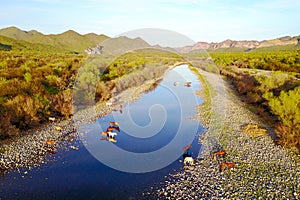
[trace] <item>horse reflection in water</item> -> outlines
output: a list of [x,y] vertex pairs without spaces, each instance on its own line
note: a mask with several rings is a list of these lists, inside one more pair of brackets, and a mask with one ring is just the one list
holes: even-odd
[[115,108],[117,107],[113,105],[115,107],[111,110],[115,112],[119,111],[121,115],[123,112],[123,107],[121,103],[119,106],[119,109]]
[[174,86],[178,86],[179,84],[179,82],[177,81],[173,83]]

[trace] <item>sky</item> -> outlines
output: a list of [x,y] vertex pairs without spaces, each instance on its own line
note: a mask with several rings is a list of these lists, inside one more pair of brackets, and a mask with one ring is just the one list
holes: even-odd
[[71,29],[81,34],[91,33],[103,34],[113,37],[132,30],[150,28],[154,28],[165,29],[177,32],[186,36],[194,41],[219,42],[229,39],[238,40],[263,40],[286,36],[296,36],[300,35],[300,0],[146,0],[106,0],[83,0],[79,1],[73,0],[6,0],[1,2],[0,13],[0,28],[15,26],[23,30],[37,30],[45,34],[57,34]]

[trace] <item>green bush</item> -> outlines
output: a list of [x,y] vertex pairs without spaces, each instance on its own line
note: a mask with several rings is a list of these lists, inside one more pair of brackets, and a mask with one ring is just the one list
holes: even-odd
[[[300,105],[299,101],[300,97],[300,82],[297,77],[298,73],[294,73],[279,71],[274,71],[251,69],[238,68],[237,66],[221,66],[221,74],[222,74],[229,78],[239,93],[243,96],[243,100],[254,106],[254,111],[276,127],[276,133],[279,139],[279,143],[285,146],[300,146]],[[296,59],[283,59],[282,62],[289,63],[296,61]],[[256,60],[252,59],[253,65],[261,64],[261,59]],[[270,56],[263,59],[267,62],[272,62],[273,57],[278,58]],[[269,51],[268,54],[273,55]]]
[[70,99],[72,96],[69,91],[73,84],[77,75],[78,70],[85,58],[84,55],[67,54],[24,51],[20,52],[16,51],[6,51],[0,53],[0,105],[1,109],[0,116],[1,121],[0,132],[0,138],[4,139],[13,135],[17,135],[20,130],[26,130],[42,123],[50,116],[54,115],[66,117],[69,115],[71,102]]
[[296,87],[295,89],[287,92],[282,91],[278,97],[274,96],[272,92],[267,92],[269,93],[264,94],[264,98],[267,99],[269,106],[274,114],[277,115],[281,122],[278,126],[277,133],[280,138],[280,143],[286,146],[300,146],[300,100],[299,102],[300,96],[300,87]]
[[264,51],[242,52],[217,52],[219,53],[214,52],[210,54],[214,60],[215,64],[222,66],[235,66],[239,68],[263,69],[266,70],[276,71],[295,72],[300,73],[300,65],[299,61],[300,57],[300,52],[296,50],[291,50],[287,51]]

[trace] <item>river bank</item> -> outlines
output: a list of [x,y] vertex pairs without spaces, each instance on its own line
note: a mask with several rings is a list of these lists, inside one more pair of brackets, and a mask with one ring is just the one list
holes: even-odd
[[[289,150],[275,144],[272,139],[275,131],[258,117],[248,110],[246,105],[241,101],[229,84],[218,75],[199,70],[200,74],[204,77],[209,86],[210,102],[211,110],[204,110],[200,105],[195,119],[205,123],[207,130],[199,139],[203,146],[202,150],[196,159],[195,165],[179,172],[166,177],[165,184],[148,190],[143,193],[145,199],[300,199],[300,164],[296,160],[300,158]],[[268,134],[257,137],[253,137],[243,131],[243,127],[249,124],[255,124],[266,129]],[[235,162],[236,166],[230,170],[225,169],[220,172],[219,167],[221,162]],[[212,159],[213,152],[218,150],[225,150],[227,154],[225,158],[218,158],[216,161]]]
[[[137,100],[144,92],[151,91],[163,77],[160,77],[153,80],[146,81],[144,84],[137,87],[132,87],[122,92],[115,97],[119,102],[118,107],[109,105],[104,102],[97,103],[96,105],[76,112],[70,120],[65,120],[63,121],[50,123],[39,128],[31,131],[26,135],[19,138],[15,138],[11,141],[1,146],[0,151],[0,169],[1,173],[5,173],[9,171],[15,171],[25,173],[29,170],[42,164],[44,164],[50,160],[48,155],[54,154],[59,149],[64,151],[77,150],[79,145],[75,146],[70,144],[76,139],[78,134],[77,129],[79,126],[85,123],[93,123],[99,118],[104,116],[119,108],[119,104],[125,104]],[[48,146],[44,143],[48,140],[52,140],[55,141],[54,145]],[[56,130],[56,127],[61,127],[63,130]]]

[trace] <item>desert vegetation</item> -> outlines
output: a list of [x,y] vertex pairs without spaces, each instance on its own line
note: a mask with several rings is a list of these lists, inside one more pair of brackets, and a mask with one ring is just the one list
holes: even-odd
[[183,60],[180,56],[168,52],[153,50],[146,50],[135,52],[131,52],[120,56],[112,62],[109,57],[102,56],[100,60],[96,55],[87,57],[85,54],[63,53],[56,53],[44,51],[39,52],[23,49],[21,50],[1,50],[0,59],[0,118],[1,122],[0,129],[0,139],[6,139],[19,134],[23,131],[36,127],[48,121],[48,117],[55,117],[58,119],[67,119],[73,112],[73,87],[75,83],[83,93],[76,93],[83,96],[81,98],[89,104],[110,99],[113,94],[120,92],[130,87],[139,85],[143,83],[147,80],[162,76],[168,66]]
[[79,79],[77,95],[76,99],[80,99],[80,103],[87,104],[102,101],[108,101],[112,96],[117,94],[130,87],[137,86],[143,84],[145,81],[161,77],[168,68],[167,66],[171,66],[179,62],[184,62],[184,59],[179,55],[169,52],[151,49],[137,50],[139,51],[129,52],[121,55],[112,61],[101,56],[92,58],[79,72],[78,81]]
[[295,72],[300,73],[300,50],[287,50],[285,51],[265,51],[243,52],[235,52],[213,53],[210,54],[214,59],[215,64],[225,66],[235,66],[239,68],[259,69],[275,71],[291,72]]
[[300,61],[300,52],[296,50],[291,50],[289,51],[274,51],[268,52],[264,51],[258,52],[213,53],[212,55],[216,63],[220,69],[220,73],[228,77],[236,88],[238,93],[242,96],[243,100],[250,104],[253,111],[264,117],[265,120],[275,125],[279,144],[290,147],[300,147],[300,101],[299,103],[300,95]]
[[71,97],[73,83],[76,77],[76,73],[80,67],[85,57],[84,55],[66,54],[58,54],[42,52],[38,53],[34,52],[2,51],[0,55],[0,103],[1,111],[0,115],[1,121],[0,134],[2,139],[18,134],[19,130],[26,130],[46,121],[49,116],[57,116],[67,118],[71,112],[72,101]]

